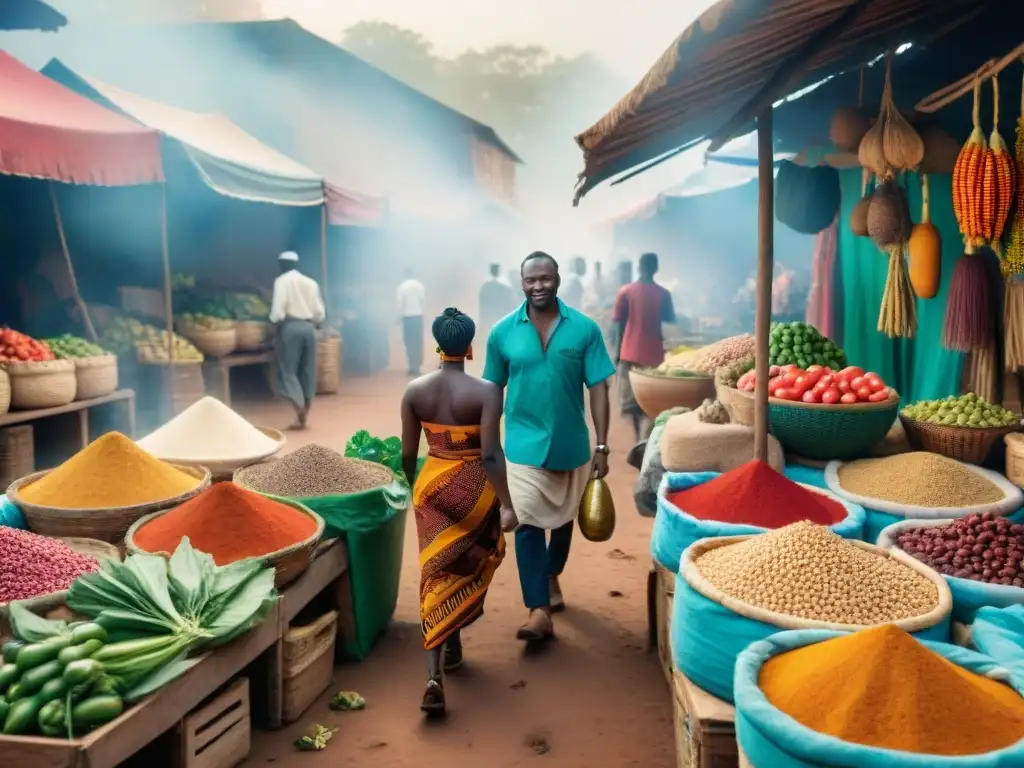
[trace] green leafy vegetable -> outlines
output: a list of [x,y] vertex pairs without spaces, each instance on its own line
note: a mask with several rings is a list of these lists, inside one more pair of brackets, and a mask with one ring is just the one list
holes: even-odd
[[9,619],[13,633],[20,640],[27,643],[35,643],[62,636],[68,633],[68,625],[66,621],[49,620],[34,614],[19,601],[15,601],[9,604]]

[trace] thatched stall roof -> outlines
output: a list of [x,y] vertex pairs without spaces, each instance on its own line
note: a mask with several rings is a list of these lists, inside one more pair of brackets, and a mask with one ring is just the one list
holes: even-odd
[[746,127],[752,119],[778,99],[847,70],[907,42],[918,43],[940,38],[996,4],[1019,10],[1020,0],[777,0],[720,0],[679,36],[638,85],[594,125],[575,138],[584,153],[585,166],[579,177],[576,201],[604,180],[709,136],[714,150]]
[[55,31],[63,27],[68,23],[66,17],[55,9],[40,0],[3,0],[0,4],[0,30],[9,31],[37,30],[42,31]]

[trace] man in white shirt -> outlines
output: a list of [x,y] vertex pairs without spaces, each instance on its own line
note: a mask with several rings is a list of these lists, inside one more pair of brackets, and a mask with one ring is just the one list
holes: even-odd
[[407,373],[412,376],[419,376],[423,360],[424,315],[425,311],[425,288],[415,277],[411,269],[406,269],[405,278],[397,287],[397,301],[401,318],[403,338],[408,364]]
[[316,337],[315,326],[325,321],[325,309],[318,284],[312,279],[302,274],[298,268],[299,255],[289,251],[277,257],[281,273],[275,280],[269,320],[276,326],[276,356],[279,392],[291,402],[296,411],[297,419],[288,429],[306,429],[309,411],[316,391]]

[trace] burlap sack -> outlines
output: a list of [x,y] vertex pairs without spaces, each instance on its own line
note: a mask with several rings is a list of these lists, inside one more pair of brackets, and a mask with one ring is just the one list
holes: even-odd
[[[699,472],[706,471],[725,472],[738,467],[754,458],[754,428],[749,426],[733,424],[720,425],[703,423],[699,419],[696,411],[672,417],[665,426],[660,445],[662,462],[668,472]],[[769,435],[769,464],[781,473],[785,465],[784,454],[780,444],[773,436]]]

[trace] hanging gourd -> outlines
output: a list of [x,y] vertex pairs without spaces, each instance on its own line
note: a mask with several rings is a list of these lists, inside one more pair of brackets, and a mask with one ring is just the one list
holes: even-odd
[[908,246],[910,283],[916,296],[923,299],[935,298],[939,290],[941,271],[941,239],[938,229],[930,220],[930,190],[928,174],[921,174],[920,178],[922,198],[922,208],[921,221],[912,227]]
[[893,177],[880,183],[872,195],[868,211],[867,222],[868,233],[877,246],[882,250],[887,252],[895,247],[902,247],[909,238],[912,224],[909,213],[909,207],[904,193]]
[[1002,265],[1004,274],[1009,275],[1019,274],[1024,271],[1024,85],[1022,85],[1021,104],[1021,114],[1017,121],[1016,128],[1015,161],[1016,199],[1011,217],[1009,237]]
[[952,196],[954,213],[964,240],[966,254],[973,254],[977,248],[985,244],[982,234],[982,211],[981,200],[983,184],[983,170],[984,160],[988,147],[981,125],[980,112],[981,80],[976,77],[974,86],[973,127],[972,132],[960,152],[953,170],[952,185]]
[[848,106],[838,108],[833,114],[830,125],[829,136],[833,146],[840,150],[848,152],[857,152],[861,141],[872,125],[872,119],[863,106],[865,71],[863,65],[860,70],[860,78],[857,105],[852,107]]
[[890,338],[911,338],[916,334],[917,322],[916,305],[907,270],[904,252],[911,230],[909,207],[904,193],[894,179],[888,179],[880,184],[873,194],[868,213],[868,229],[872,240],[889,255],[888,273],[882,298],[877,329]]
[[849,224],[852,232],[856,235],[862,237],[866,237],[869,235],[868,226],[868,214],[872,197],[869,187],[871,174],[867,168],[862,169],[862,186],[861,191],[862,195],[861,199],[857,202],[851,212]]
[[888,179],[894,171],[917,169],[924,156],[924,144],[920,136],[896,107],[893,97],[892,84],[892,54],[887,54],[885,80],[880,112],[877,122],[865,135],[858,148],[858,157],[862,166],[872,171],[882,179]]
[[960,149],[960,145],[950,134],[934,123],[928,123],[919,130],[925,148],[925,152],[919,169],[922,173],[935,174],[947,174],[953,172]]

